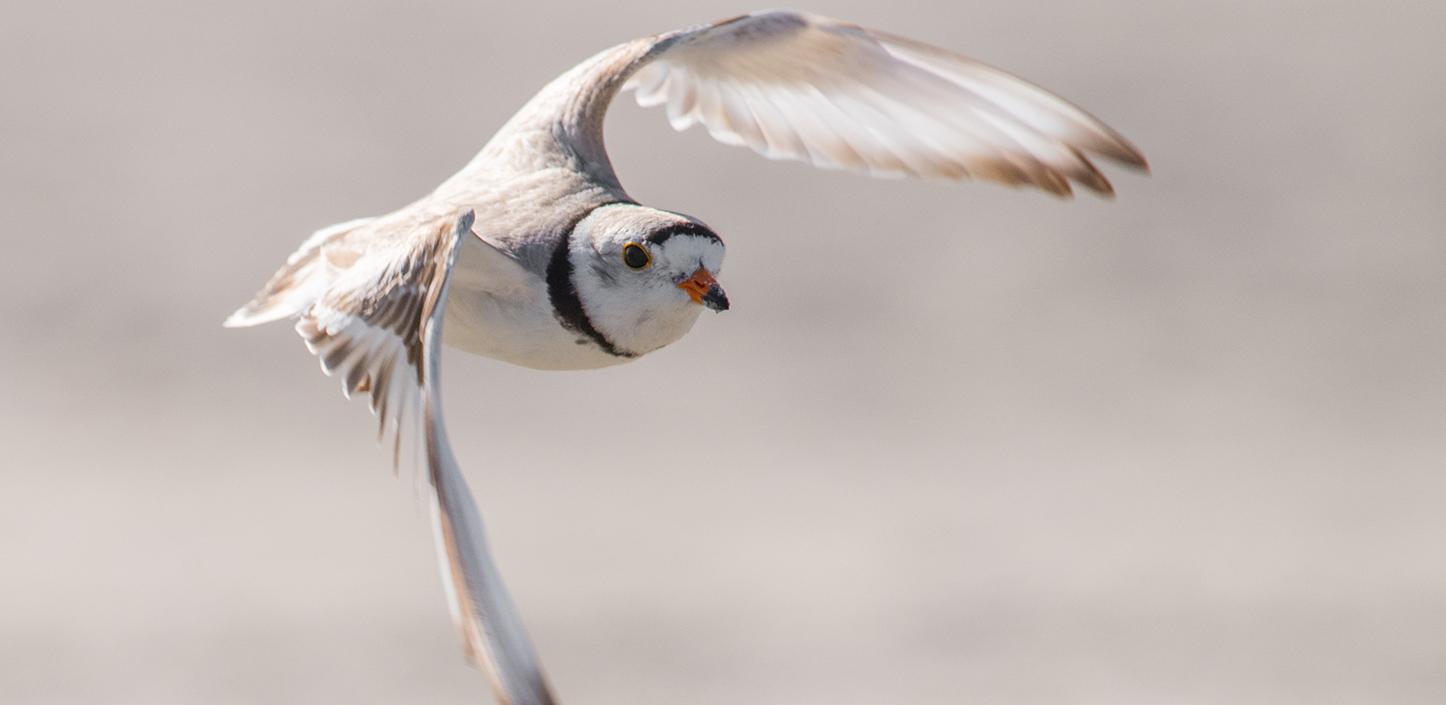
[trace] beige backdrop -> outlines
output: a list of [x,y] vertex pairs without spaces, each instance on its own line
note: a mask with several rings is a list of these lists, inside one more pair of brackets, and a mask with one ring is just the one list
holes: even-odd
[[[879,181],[766,160],[667,128],[662,115],[623,105],[609,123],[617,167],[636,198],[703,217],[729,240],[730,313],[707,317],[684,342],[636,364],[597,373],[539,373],[456,354],[447,359],[449,422],[506,572],[564,703],[585,705],[892,704],[1438,704],[1446,700],[1446,156],[1443,3],[937,0],[917,4],[814,0],[811,9],[956,48],[1030,77],[1089,107],[1139,143],[1157,169],[1151,179],[1116,171],[1119,200],[1065,202],[993,186]],[[639,0],[564,8],[544,2],[150,2],[12,6],[0,28],[0,190],[4,200],[0,421],[0,701],[7,703],[476,703],[485,679],[464,666],[443,604],[425,510],[373,446],[363,405],[345,402],[285,325],[231,332],[218,325],[313,228],[402,205],[453,172],[543,81],[615,41],[750,10],[734,3]]]

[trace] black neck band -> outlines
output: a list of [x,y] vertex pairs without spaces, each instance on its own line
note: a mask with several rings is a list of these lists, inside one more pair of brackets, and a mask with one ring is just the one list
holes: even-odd
[[[570,259],[570,246],[577,223],[575,222],[561,238],[551,255],[546,272],[546,283],[550,301],[556,318],[564,328],[585,336],[605,352],[616,357],[628,358],[637,357],[634,353],[621,350],[595,327],[584,309],[576,287],[574,267]],[[584,214],[577,222],[581,221],[588,214]]]

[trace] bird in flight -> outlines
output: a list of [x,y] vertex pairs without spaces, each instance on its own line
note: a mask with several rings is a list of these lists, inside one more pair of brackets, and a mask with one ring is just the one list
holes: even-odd
[[354,220],[320,230],[302,244],[257,295],[224,322],[236,328],[289,318],[327,374],[341,377],[345,395],[366,394],[398,464],[404,437],[421,446],[450,607],[470,661],[484,670],[505,705],[551,705],[554,700],[527,634],[489,556],[479,515],[447,439],[440,397],[441,344],[539,370],[588,369],[627,363],[682,338],[705,309],[727,311],[729,300],[718,280],[724,256],[724,240],[698,218],[638,204],[622,188],[603,144],[604,117],[616,93],[631,89],[642,106],[663,105],[674,129],[700,124],[719,142],[749,147],[764,156],[880,176],[987,180],[1070,196],[1074,185],[1110,197],[1112,185],[1091,160],[1099,157],[1146,171],[1144,156],[1119,134],[1076,106],[1003,71],[917,41],[810,14],[771,10],[627,42],[595,54],[548,84],[515,114],[467,165],[428,195],[386,215]]

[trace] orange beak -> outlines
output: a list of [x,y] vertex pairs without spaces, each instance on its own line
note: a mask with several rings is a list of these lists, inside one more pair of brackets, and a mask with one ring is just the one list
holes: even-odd
[[724,311],[729,309],[729,303],[727,297],[711,273],[705,268],[700,266],[691,276],[676,285],[688,294],[692,301],[715,311]]

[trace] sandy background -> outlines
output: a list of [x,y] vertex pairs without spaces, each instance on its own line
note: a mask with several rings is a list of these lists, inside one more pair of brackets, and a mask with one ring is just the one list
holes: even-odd
[[[702,216],[728,238],[730,313],[705,319],[682,343],[631,366],[592,373],[538,373],[456,353],[447,359],[450,434],[486,513],[497,552],[563,702],[595,705],[1173,703],[1405,705],[1446,702],[1446,66],[1442,2],[814,2],[810,9],[956,48],[1017,72],[1086,105],[1141,145],[1157,169],[1150,179],[1116,171],[1119,201],[1062,202],[992,186],[882,182],[770,161],[667,128],[662,114],[623,105],[609,122],[617,170],[641,201]],[[347,404],[286,326],[227,332],[218,325],[313,228],[402,205],[450,175],[542,82],[615,41],[749,10],[736,4],[645,1],[567,8],[544,3],[427,2],[383,5],[338,2],[29,3],[0,23],[0,200],[4,200],[0,356],[0,701],[7,703],[473,703],[486,696],[483,676],[464,667],[443,603],[425,512],[370,442],[371,423],[360,403]]]

